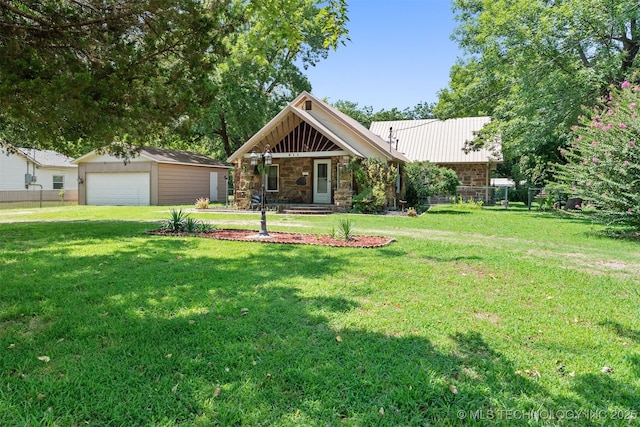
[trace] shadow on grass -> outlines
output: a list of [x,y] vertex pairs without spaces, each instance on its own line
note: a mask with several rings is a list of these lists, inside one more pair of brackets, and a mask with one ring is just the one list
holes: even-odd
[[626,327],[619,323],[613,320],[608,319],[599,323],[599,325],[607,328],[613,331],[620,337],[625,339],[634,341],[640,344],[640,330],[636,330]]
[[[336,328],[332,321],[337,315],[360,308],[357,302],[340,295],[322,294],[325,283],[357,261],[350,250],[215,241],[189,238],[171,239],[140,235],[150,224],[125,223],[57,223],[52,226],[37,224],[0,224],[3,293],[0,297],[0,372],[6,373],[1,389],[0,418],[9,424],[176,425],[389,425],[466,424],[472,416],[484,424],[490,415],[509,423],[528,423],[529,418],[509,420],[498,409],[530,411],[589,408],[603,408],[600,391],[608,392],[607,402],[631,411],[640,390],[617,383],[614,377],[577,377],[574,389],[578,397],[554,396],[534,377],[518,374],[512,362],[490,346],[479,332],[464,331],[450,337],[457,350],[445,351],[422,336],[390,336],[360,328]],[[319,291],[310,296],[302,287]]]

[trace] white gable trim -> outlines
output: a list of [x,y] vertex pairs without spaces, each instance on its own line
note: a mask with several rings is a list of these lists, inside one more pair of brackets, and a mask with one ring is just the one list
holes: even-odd
[[246,142],[227,159],[227,162],[231,163],[244,156],[248,153],[264,138],[290,113],[294,114],[313,127],[346,152],[354,156],[361,157],[366,157],[348,144],[324,125],[312,116],[304,111],[293,106],[293,101],[282,110],[259,131]]
[[[105,155],[110,156],[124,163],[126,159],[116,157],[112,155],[107,152],[103,153],[98,153],[98,150],[94,150],[81,156],[70,162],[76,164],[89,161],[92,159],[101,155]],[[158,163],[158,161],[141,153],[139,155],[134,157],[135,161],[149,161],[153,162]],[[127,163],[131,161],[131,159],[127,159]]]

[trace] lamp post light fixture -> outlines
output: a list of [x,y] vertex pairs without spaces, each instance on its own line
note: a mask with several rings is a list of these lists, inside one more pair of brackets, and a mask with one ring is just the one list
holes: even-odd
[[260,202],[261,208],[261,224],[259,234],[262,237],[270,237],[267,230],[266,219],[265,198],[266,200],[266,189],[267,169],[272,163],[272,154],[270,150],[270,146],[267,144],[263,153],[256,153],[255,147],[250,156],[250,162],[251,166],[257,166],[261,162],[261,198]]

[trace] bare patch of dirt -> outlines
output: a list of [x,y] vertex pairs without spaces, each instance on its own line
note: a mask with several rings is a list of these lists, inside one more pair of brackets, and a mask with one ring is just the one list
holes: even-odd
[[[327,234],[317,234],[282,232],[269,232],[269,237],[259,235],[257,231],[253,230],[225,229],[217,229],[208,233],[191,234],[193,236],[203,238],[209,238],[221,240],[246,241],[265,243],[293,244],[331,246],[338,247],[351,247],[368,248],[381,247],[389,244],[396,239],[380,236],[374,236],[354,235],[351,240],[346,240],[336,239]],[[162,230],[152,230],[147,234],[170,236],[188,236],[188,233],[173,233]]]
[[482,320],[486,320],[490,322],[491,324],[496,325],[498,324],[500,319],[498,318],[500,317],[495,314],[489,313],[481,313],[478,312],[474,313],[475,318]]
[[634,263],[611,259],[595,259],[595,257],[590,257],[584,254],[576,253],[565,253],[561,255],[570,263],[578,266],[584,271],[594,275],[598,275],[615,274],[619,276],[637,277],[640,273],[640,263]]

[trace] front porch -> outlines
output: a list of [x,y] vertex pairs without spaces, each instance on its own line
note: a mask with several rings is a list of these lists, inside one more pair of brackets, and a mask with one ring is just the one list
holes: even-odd
[[[269,209],[276,208],[278,212],[290,210],[318,211],[322,213],[337,212],[346,212],[350,210],[352,205],[352,174],[347,169],[349,156],[334,156],[326,158],[314,157],[287,157],[274,154],[272,164],[264,174],[266,201]],[[236,206],[241,209],[255,209],[256,199],[252,201],[252,197],[257,196],[258,204],[262,189],[262,182],[263,176],[260,172],[260,168],[251,166],[249,159],[246,157],[239,160],[234,171],[234,185],[236,189],[234,199]]]

